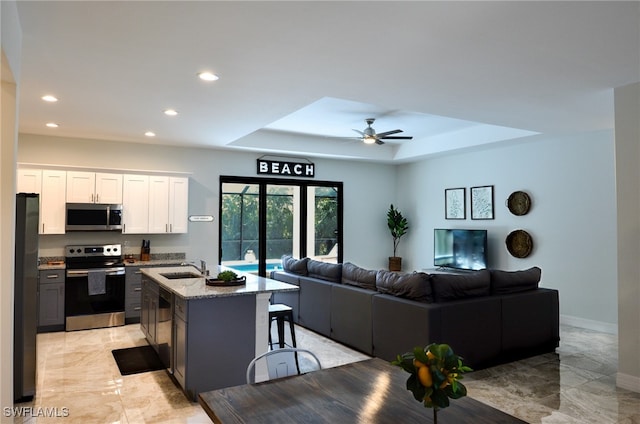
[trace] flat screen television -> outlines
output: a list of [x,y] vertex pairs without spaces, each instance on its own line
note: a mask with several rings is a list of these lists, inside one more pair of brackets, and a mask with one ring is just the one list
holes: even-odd
[[434,266],[439,267],[466,270],[478,270],[487,268],[487,230],[465,229],[434,229]]

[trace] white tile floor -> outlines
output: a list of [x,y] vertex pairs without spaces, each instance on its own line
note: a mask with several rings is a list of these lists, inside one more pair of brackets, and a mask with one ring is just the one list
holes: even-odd
[[[38,334],[37,394],[33,402],[15,405],[21,407],[33,407],[32,413],[40,416],[14,420],[18,423],[206,423],[210,421],[199,405],[188,400],[163,370],[121,377],[111,353],[113,349],[142,345],[146,343],[137,324],[107,329]],[[616,388],[615,379],[617,356],[617,336],[567,327],[561,327],[561,345],[556,354],[548,354],[468,374],[464,381],[468,389],[469,396],[531,423],[609,423],[640,424],[640,394]],[[300,327],[296,327],[298,346],[314,350],[325,368],[364,359],[368,357]],[[45,416],[53,414],[59,417]]]

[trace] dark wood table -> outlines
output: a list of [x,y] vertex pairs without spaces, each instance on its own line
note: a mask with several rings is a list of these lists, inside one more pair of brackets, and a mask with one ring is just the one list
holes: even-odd
[[[300,423],[350,423],[394,423],[433,423],[433,411],[414,399],[412,393],[404,388],[409,374],[381,359],[375,358],[338,367],[308,373],[304,375],[269,381],[253,385],[243,385],[200,393],[199,402],[214,423],[263,423],[267,424]],[[449,407],[438,411],[438,423],[443,424],[472,424],[526,423],[521,420],[468,397],[452,401]]]

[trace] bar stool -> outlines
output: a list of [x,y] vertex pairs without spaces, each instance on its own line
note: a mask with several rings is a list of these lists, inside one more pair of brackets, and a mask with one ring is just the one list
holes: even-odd
[[280,348],[285,348],[284,325],[285,320],[289,321],[292,343],[292,347],[296,348],[296,340],[294,328],[293,311],[292,307],[284,304],[269,304],[269,344],[271,349],[273,349],[273,343],[271,333],[271,324],[275,319],[277,323],[278,339],[279,337],[278,343]]

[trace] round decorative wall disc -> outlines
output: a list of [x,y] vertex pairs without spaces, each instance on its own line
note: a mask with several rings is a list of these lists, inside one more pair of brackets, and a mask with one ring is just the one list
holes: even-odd
[[507,200],[507,206],[509,210],[512,214],[520,216],[527,214],[529,210],[531,205],[531,201],[530,196],[526,193],[522,191],[516,191],[511,194]]
[[524,230],[519,229],[511,232],[506,238],[506,245],[507,249],[512,256],[518,258],[524,258],[530,255],[533,248],[533,241],[529,233]]

